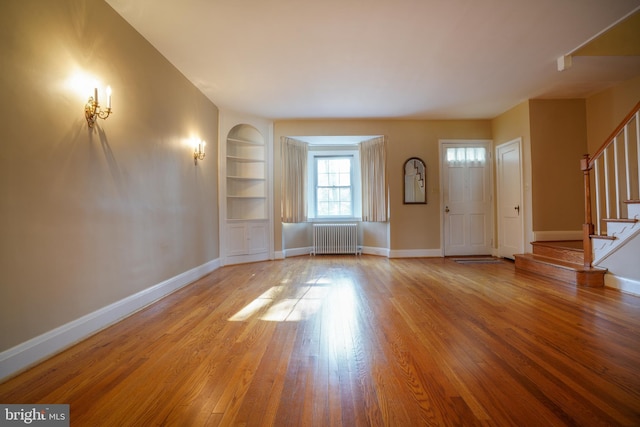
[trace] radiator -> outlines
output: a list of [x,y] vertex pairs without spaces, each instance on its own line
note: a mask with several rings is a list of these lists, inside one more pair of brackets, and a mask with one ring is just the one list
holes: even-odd
[[313,229],[313,246],[311,255],[322,254],[354,254],[358,255],[360,253],[357,241],[357,224],[314,224]]

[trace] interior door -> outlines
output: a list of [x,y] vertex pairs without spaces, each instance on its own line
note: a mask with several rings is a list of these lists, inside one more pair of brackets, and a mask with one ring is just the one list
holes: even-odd
[[515,254],[524,252],[523,209],[522,198],[522,175],[521,140],[518,139],[496,147],[497,171],[498,211],[498,254],[502,257],[513,259]]
[[491,169],[491,157],[490,142],[442,142],[443,204],[444,255],[489,255],[492,251],[492,222]]

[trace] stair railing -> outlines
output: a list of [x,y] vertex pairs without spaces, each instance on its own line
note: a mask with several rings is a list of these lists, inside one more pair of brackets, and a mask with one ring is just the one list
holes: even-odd
[[[624,202],[628,200],[640,200],[640,101],[636,105],[593,156],[585,154],[581,162],[581,168],[584,176],[585,202],[585,221],[583,225],[584,267],[591,267],[593,262],[593,237],[607,237],[606,224],[606,219],[621,219],[627,215],[627,208]],[[595,222],[592,217],[592,210],[595,210]]]

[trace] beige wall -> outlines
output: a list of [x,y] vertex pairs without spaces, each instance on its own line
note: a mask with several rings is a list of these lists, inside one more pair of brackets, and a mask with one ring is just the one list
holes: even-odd
[[573,231],[580,230],[584,219],[584,206],[583,175],[580,169],[580,160],[587,151],[585,102],[582,98],[572,100],[533,100],[529,101],[530,115],[532,174],[533,231]]
[[[0,301],[0,352],[218,257],[217,153],[217,108],[208,100],[104,2],[92,0],[31,0],[0,3],[0,49],[2,56],[0,87],[0,142]],[[84,118],[83,106],[91,92],[76,93],[67,83],[70,77],[79,71],[93,74],[113,87],[113,115],[90,131]],[[186,140],[194,135],[208,142],[207,158],[195,167]]]
[[579,169],[579,161],[585,153],[593,154],[640,98],[640,78],[636,78],[615,86],[586,99],[564,100],[531,100],[521,103],[492,120],[493,141],[496,146],[517,138],[522,138],[524,175],[525,227],[527,243],[535,238],[533,232],[554,232],[579,231],[583,222],[584,208],[582,175]]
[[[491,139],[491,122],[486,120],[448,121],[404,120],[295,120],[274,122],[274,191],[275,195],[274,206],[276,252],[286,249],[294,248],[298,245],[310,246],[309,234],[304,227],[290,227],[284,235],[284,244],[282,225],[279,220],[280,216],[280,137],[287,136],[331,135],[386,135],[388,142],[388,164],[390,195],[390,225],[382,224],[364,224],[363,246],[378,247],[385,244],[387,249],[400,250],[439,249],[441,235],[440,222],[439,139]],[[403,179],[402,168],[406,159],[413,156],[423,158],[427,167],[427,195],[428,203],[424,205],[406,205],[402,204],[403,188]]]
[[624,118],[640,100],[640,76],[615,86],[591,96],[586,99],[587,132],[588,150],[589,154],[594,154],[597,150],[611,134]]
[[529,106],[529,102],[525,101],[515,106],[493,119],[491,123],[492,127],[492,132],[494,143],[497,146],[513,140],[517,138],[522,138],[523,145],[530,146],[530,140]]
[[[530,121],[529,117],[530,113],[529,101],[525,101],[515,106],[492,120],[491,123],[493,139],[495,147],[517,139],[521,140],[521,158],[523,166],[523,181],[522,185],[523,191],[522,197],[523,203],[521,210],[523,217],[525,233],[524,240],[527,251],[531,250],[529,243],[533,240],[532,207],[531,176],[532,176],[531,155]],[[495,230],[494,242],[497,242],[497,218],[495,218]]]

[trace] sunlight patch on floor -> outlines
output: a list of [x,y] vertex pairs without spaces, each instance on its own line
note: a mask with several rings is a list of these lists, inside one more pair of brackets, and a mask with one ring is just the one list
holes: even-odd
[[258,314],[265,311],[259,318],[265,321],[288,322],[295,322],[308,319],[319,311],[330,290],[329,286],[331,282],[325,278],[309,281],[305,284],[311,285],[294,288],[286,288],[283,286],[273,286],[248,304],[235,314],[229,318],[229,321],[245,321]]

